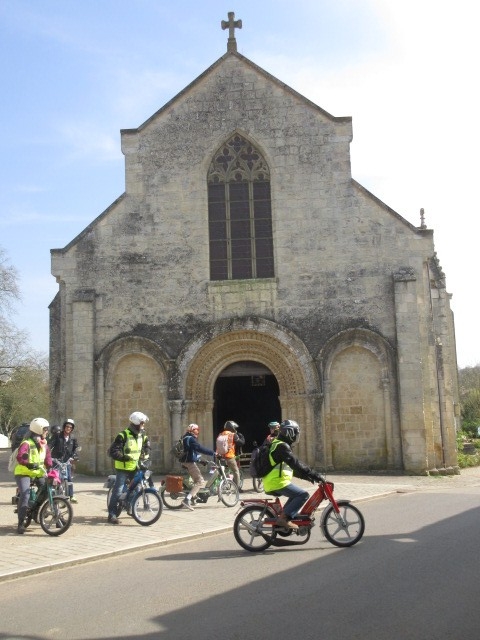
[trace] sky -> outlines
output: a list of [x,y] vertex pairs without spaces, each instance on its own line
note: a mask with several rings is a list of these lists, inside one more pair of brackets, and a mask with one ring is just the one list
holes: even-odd
[[480,365],[480,342],[477,335],[479,211],[476,191],[480,139],[478,73],[480,50],[474,2],[466,0],[261,0],[47,0],[0,0],[0,245],[18,271],[22,297],[10,321],[28,333],[31,348],[47,354],[49,342],[49,305],[59,288],[50,272],[50,249],[64,247],[124,192],[124,158],[120,149],[120,129],[135,129],[225,53],[228,33],[219,26],[230,10],[242,21],[242,29],[235,32],[239,52],[334,116],[353,117],[352,177],[416,227],[420,225],[420,208],[424,208],[426,226],[434,230],[435,247],[446,281],[455,317],[458,366],[462,367]]

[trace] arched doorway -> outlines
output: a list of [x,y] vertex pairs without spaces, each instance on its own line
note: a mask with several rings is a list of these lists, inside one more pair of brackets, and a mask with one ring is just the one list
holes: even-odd
[[[263,414],[264,434],[269,420],[289,417],[297,420],[302,426],[302,437],[297,450],[298,456],[313,465],[316,458],[319,443],[316,419],[320,420],[320,412],[315,412],[315,407],[321,398],[317,373],[310,355],[302,342],[295,335],[276,324],[262,319],[234,320],[219,324],[215,329],[198,336],[184,349],[176,364],[181,384],[180,393],[182,412],[181,420],[186,424],[193,422],[202,426],[202,435],[204,444],[213,442],[222,423],[220,416],[231,419],[236,417],[219,412],[215,407],[217,397],[227,398],[227,392],[222,392],[222,386],[230,383],[222,381],[229,367],[247,363],[247,367],[262,366],[262,373],[273,376],[277,387],[270,397],[276,396],[281,409],[277,415]],[[246,407],[245,398],[240,395],[238,401]],[[239,378],[247,376],[231,376]]]
[[226,420],[233,420],[239,424],[239,430],[245,437],[246,443],[243,449],[243,453],[253,451],[253,442],[262,443],[268,433],[267,424],[273,420],[281,421],[281,410],[279,398],[279,388],[277,380],[270,370],[260,363],[252,361],[244,361],[229,365],[219,374],[214,387],[214,405],[213,412],[214,438],[220,431],[222,426]]

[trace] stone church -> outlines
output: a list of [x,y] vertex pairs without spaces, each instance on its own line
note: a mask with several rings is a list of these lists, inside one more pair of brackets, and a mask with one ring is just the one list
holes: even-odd
[[227,52],[139,127],[121,131],[121,146],[125,159],[126,191],[64,248],[51,250],[52,272],[60,288],[50,306],[51,420],[58,423],[66,416],[74,416],[82,446],[83,471],[99,474],[110,468],[107,447],[135,409],[148,414],[154,468],[162,473],[174,468],[170,448],[191,421],[201,425],[200,442],[211,447],[225,419],[236,420],[246,438],[246,452],[265,437],[269,420],[291,418],[300,423],[303,432],[296,450],[299,457],[322,470],[403,470],[410,473],[455,472],[458,399],[454,322],[443,273],[435,252],[432,229],[410,223],[351,178],[352,118],[334,117],[237,52],[236,39],[241,22],[229,13]]

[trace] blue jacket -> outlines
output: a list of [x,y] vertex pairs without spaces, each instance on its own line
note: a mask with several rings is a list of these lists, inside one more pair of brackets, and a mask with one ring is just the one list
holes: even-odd
[[199,459],[199,454],[203,454],[211,456],[215,456],[215,452],[201,445],[198,441],[192,434],[187,432],[182,438],[183,440],[184,449],[186,453],[186,458],[185,462],[197,462]]

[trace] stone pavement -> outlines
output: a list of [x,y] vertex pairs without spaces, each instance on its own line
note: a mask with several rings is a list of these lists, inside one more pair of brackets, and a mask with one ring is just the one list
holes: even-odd
[[[9,450],[0,450],[0,534],[2,538],[0,562],[0,581],[140,550],[170,543],[187,540],[231,530],[238,507],[228,508],[211,496],[207,503],[199,505],[194,511],[164,509],[160,519],[153,526],[140,526],[130,517],[122,513],[120,525],[114,526],[107,523],[106,499],[107,490],[103,488],[105,477],[75,476],[75,490],[79,503],[74,505],[74,520],[69,530],[57,538],[46,535],[38,524],[32,523],[23,536],[16,534],[16,515],[11,500],[15,492],[14,478],[7,470]],[[328,478],[335,483],[335,496],[339,499],[350,499],[355,502],[399,492],[445,488],[456,486],[480,486],[480,468],[466,469],[458,476],[423,477],[394,474],[330,474]],[[246,493],[241,497],[259,497],[264,494],[249,493],[252,486],[251,479],[246,479],[245,484]],[[155,483],[158,487],[162,477],[154,476]],[[312,484],[300,483],[313,490]]]

